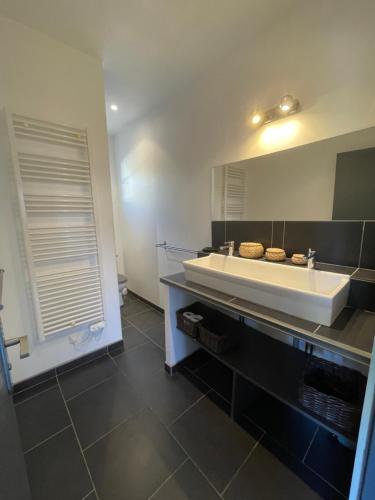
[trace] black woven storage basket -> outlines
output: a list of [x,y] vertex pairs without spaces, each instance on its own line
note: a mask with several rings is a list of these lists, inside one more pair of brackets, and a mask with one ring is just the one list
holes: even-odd
[[355,434],[358,429],[362,407],[366,382],[366,378],[359,372],[313,356],[312,355],[305,369],[304,375],[299,388],[299,399],[301,404],[312,412],[334,424],[347,433],[351,434]]
[[184,312],[190,312],[200,315],[205,318],[209,315],[212,310],[206,306],[198,302],[197,302],[187,307],[185,307],[176,311],[177,327],[186,334],[193,338],[197,338],[198,332],[198,323],[190,320],[183,315]]
[[216,310],[213,315],[205,318],[198,326],[199,342],[212,351],[218,354],[221,354],[229,350],[237,345],[240,339],[240,330],[242,326],[240,322]]

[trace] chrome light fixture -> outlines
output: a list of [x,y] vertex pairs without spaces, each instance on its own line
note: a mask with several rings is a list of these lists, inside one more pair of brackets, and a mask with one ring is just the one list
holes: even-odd
[[301,110],[301,106],[299,100],[291,95],[287,94],[282,97],[280,101],[279,105],[275,106],[264,112],[257,110],[253,112],[250,119],[251,123],[254,127],[259,127],[263,125],[286,117],[296,113]]

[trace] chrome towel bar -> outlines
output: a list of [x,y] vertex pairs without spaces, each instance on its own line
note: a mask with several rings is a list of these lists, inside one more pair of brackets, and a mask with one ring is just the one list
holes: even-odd
[[166,241],[162,242],[164,243],[159,243],[155,245],[155,247],[162,248],[166,250],[173,251],[181,252],[186,253],[190,253],[195,254],[202,253],[206,254],[207,253],[200,250],[197,250],[182,248],[169,245],[168,245]]

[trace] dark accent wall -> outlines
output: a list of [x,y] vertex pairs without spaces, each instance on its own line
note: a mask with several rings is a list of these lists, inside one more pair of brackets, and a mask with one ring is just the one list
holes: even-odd
[[333,210],[333,214],[332,218],[335,220],[375,220],[375,175],[374,171],[375,165],[375,148],[368,148],[359,150],[346,152],[337,154],[334,197]]
[[212,221],[212,246],[221,246],[225,241],[234,240],[237,248],[242,241],[257,241],[262,243],[265,248],[272,246],[284,248],[289,257],[294,253],[306,253],[309,247],[317,251],[316,257],[318,261],[339,265],[375,269],[375,222],[370,221],[230,221]]

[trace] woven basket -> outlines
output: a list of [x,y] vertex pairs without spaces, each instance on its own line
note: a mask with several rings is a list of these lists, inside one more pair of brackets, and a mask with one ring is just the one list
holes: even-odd
[[240,245],[239,249],[239,253],[241,257],[254,259],[255,258],[259,258],[263,256],[264,252],[264,248],[262,244],[261,243],[251,242],[242,242]]
[[197,302],[187,307],[185,307],[176,311],[177,327],[179,329],[191,337],[197,338],[198,332],[198,328],[199,322],[193,322],[188,318],[185,317],[183,313],[186,312],[190,312],[194,314],[198,314],[205,318],[207,314],[208,308],[202,304]]
[[265,255],[266,259],[270,261],[276,261],[274,262],[280,261],[284,261],[286,258],[286,254],[284,250],[279,248],[267,248]]
[[307,264],[307,260],[304,254],[293,254],[291,260],[293,264],[300,265],[305,265]]
[[299,399],[301,404],[312,412],[327,420],[349,434],[355,434],[358,430],[366,383],[366,379],[359,372],[316,357],[312,356],[309,361],[305,369],[304,375],[299,388]]
[[218,311],[214,311],[211,317],[206,316],[206,317],[198,326],[198,335],[200,343],[215,353],[222,354],[235,347],[240,342],[240,332],[243,326],[240,322]]

